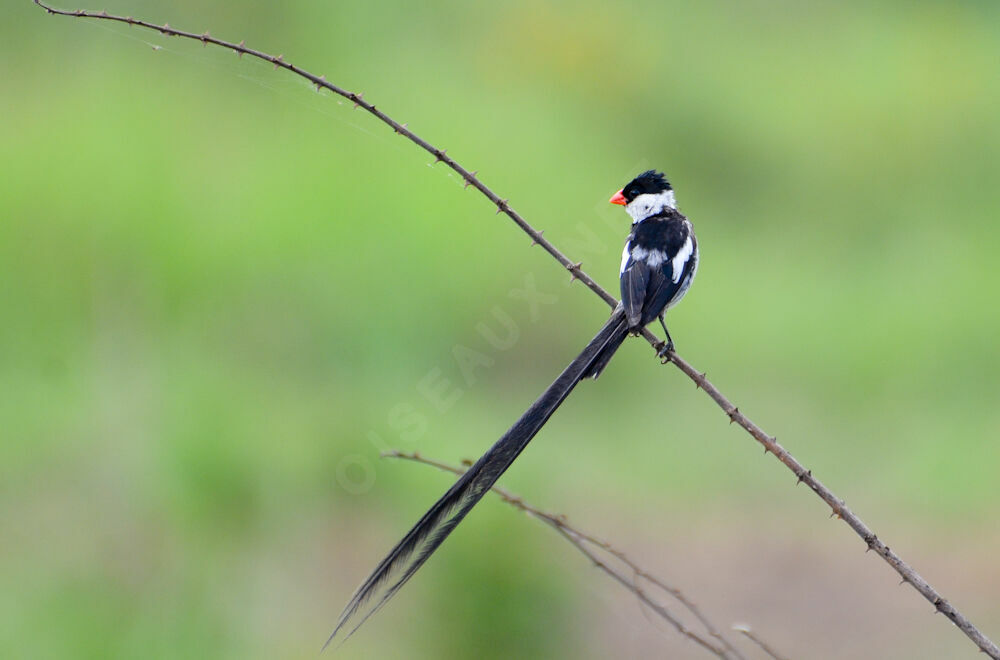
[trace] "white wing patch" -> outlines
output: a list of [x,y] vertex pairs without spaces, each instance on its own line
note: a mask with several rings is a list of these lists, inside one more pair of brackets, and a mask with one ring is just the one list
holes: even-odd
[[675,284],[679,282],[684,266],[693,253],[693,242],[689,233],[685,242],[672,260],[672,280]]
[[659,250],[648,250],[637,246],[631,250],[631,256],[634,261],[645,261],[650,268],[657,268],[661,264],[667,260],[666,254]]
[[629,247],[630,241],[627,241],[623,249],[623,250],[620,268],[620,276],[624,274],[628,261],[630,254]]

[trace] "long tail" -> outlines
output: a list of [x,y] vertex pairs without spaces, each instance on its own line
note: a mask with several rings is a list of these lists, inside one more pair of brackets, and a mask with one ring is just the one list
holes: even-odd
[[[628,328],[624,316],[621,316],[617,324],[610,330],[611,334],[604,346],[602,347],[591,365],[584,373],[582,378],[598,378],[611,359],[628,335]],[[609,325],[613,324],[618,316],[617,310],[609,322]],[[605,325],[605,330],[609,327]]]
[[623,313],[619,309],[583,350],[507,432],[442,496],[381,562],[359,588],[345,608],[333,632],[324,646],[328,646],[349,621],[356,621],[344,639],[354,633],[369,617],[380,609],[413,575],[513,462],[583,377],[591,373],[597,360],[604,359],[603,366],[625,338],[627,332]]

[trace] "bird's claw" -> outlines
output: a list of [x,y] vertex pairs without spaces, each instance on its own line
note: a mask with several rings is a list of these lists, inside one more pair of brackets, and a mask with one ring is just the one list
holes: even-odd
[[664,341],[659,344],[657,348],[657,356],[662,359],[666,362],[670,360],[670,354],[674,352],[674,347],[673,342]]

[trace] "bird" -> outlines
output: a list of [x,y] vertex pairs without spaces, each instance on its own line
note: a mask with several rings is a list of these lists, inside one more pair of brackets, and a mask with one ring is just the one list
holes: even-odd
[[654,319],[659,319],[667,340],[660,346],[658,353],[662,358],[673,350],[673,342],[664,320],[665,311],[675,305],[685,296],[696,274],[699,260],[698,244],[691,222],[678,211],[672,186],[662,173],[650,170],[640,174],[610,198],[609,203],[623,206],[633,220],[630,234],[623,249],[619,276],[624,329],[619,326],[585,375],[596,379],[629,333],[637,334]]
[[690,221],[677,210],[673,188],[663,173],[650,169],[638,175],[609,199],[610,204],[622,205],[632,220],[631,229],[623,250],[620,271],[621,300],[608,320],[583,350],[499,440],[453,484],[381,561],[351,597],[323,648],[327,648],[342,630],[347,630],[343,642],[390,600],[416,572],[514,461],[581,380],[598,377],[627,337],[638,333],[655,319],[659,319],[667,338],[658,346],[658,353],[662,358],[673,351],[673,343],[663,317],[666,310],[681,300],[687,292],[696,274],[699,256],[697,241]]

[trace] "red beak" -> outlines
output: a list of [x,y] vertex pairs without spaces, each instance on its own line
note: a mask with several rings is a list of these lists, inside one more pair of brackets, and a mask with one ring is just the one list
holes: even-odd
[[624,196],[622,190],[618,190],[610,199],[609,202],[612,204],[620,205],[624,206],[628,204],[627,200]]

